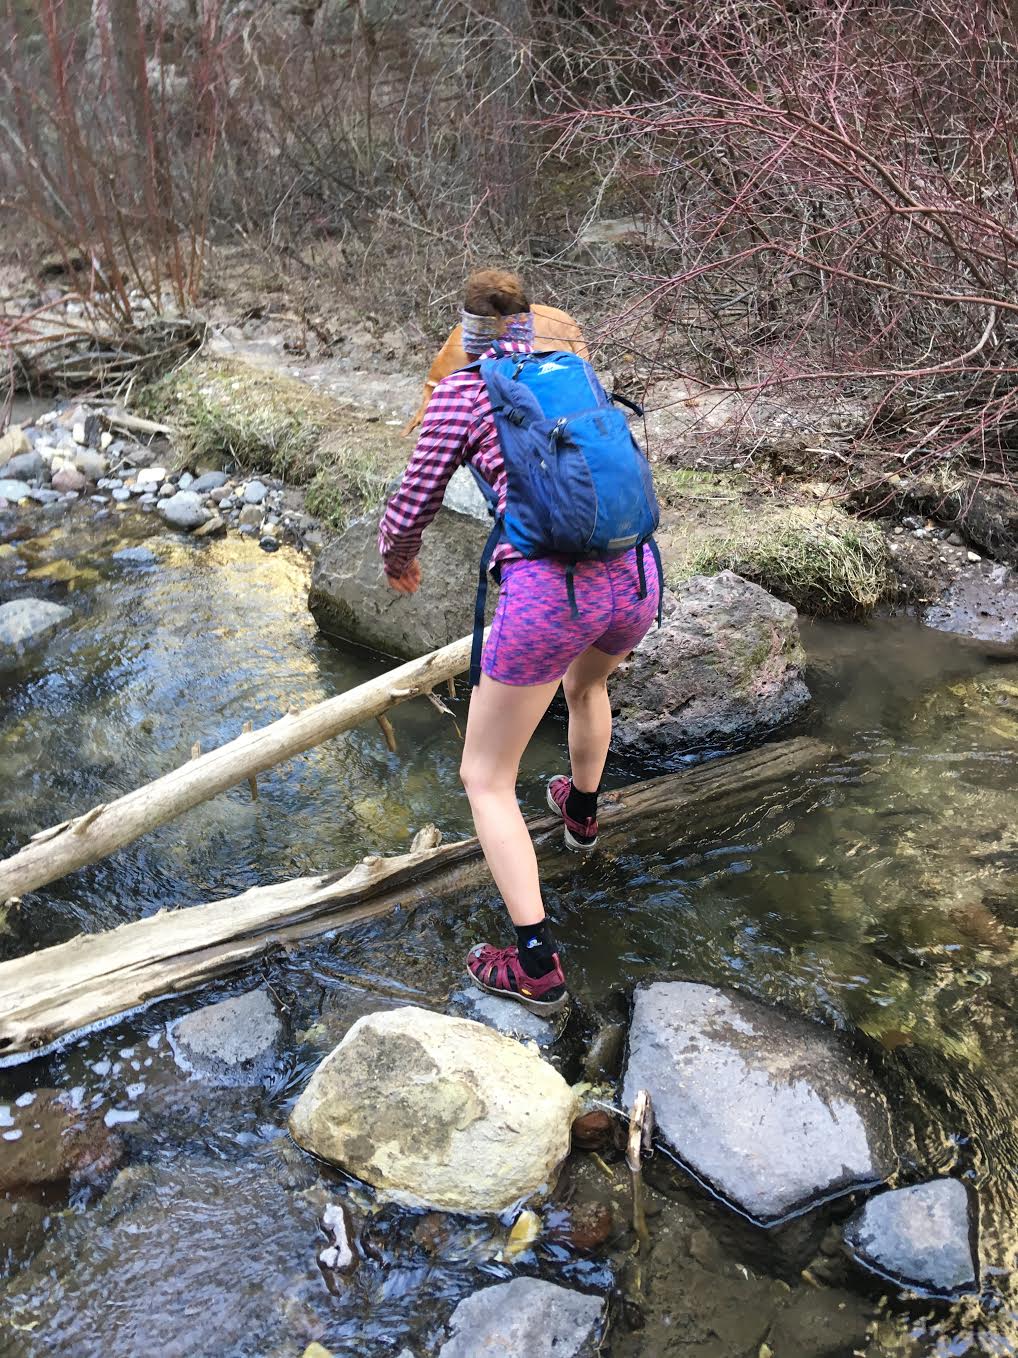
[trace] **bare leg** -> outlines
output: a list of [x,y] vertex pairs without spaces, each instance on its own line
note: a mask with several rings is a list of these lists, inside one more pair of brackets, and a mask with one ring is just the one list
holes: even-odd
[[591,646],[572,663],[562,682],[569,712],[568,741],[573,785],[581,792],[595,793],[599,787],[608,753],[612,727],[612,717],[606,682],[608,677],[625,658],[626,654],[611,656]]
[[515,925],[538,924],[544,917],[536,854],[517,801],[516,785],[521,756],[558,688],[558,681],[536,686],[503,685],[484,674],[471,697],[460,773],[470,803],[477,834],[489,868]]

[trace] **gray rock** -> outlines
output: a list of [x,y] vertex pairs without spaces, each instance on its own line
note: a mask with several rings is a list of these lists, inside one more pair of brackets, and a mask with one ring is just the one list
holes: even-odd
[[248,525],[256,527],[260,526],[262,522],[263,513],[259,505],[249,504],[243,507],[240,512],[239,520],[242,525]]
[[43,476],[47,468],[47,463],[37,451],[28,451],[11,458],[4,466],[0,467],[0,479],[31,481]]
[[182,1068],[212,1082],[229,1085],[257,1084],[272,1070],[283,1029],[268,992],[260,989],[192,1012],[169,1027],[168,1033],[175,1056]]
[[123,503],[130,501],[132,494],[131,489],[121,486],[112,491],[112,497],[116,502]]
[[89,449],[81,449],[75,455],[75,465],[88,479],[96,481],[105,476],[108,466],[107,459],[99,453]]
[[274,537],[270,535],[265,535],[260,538],[259,545],[263,551],[270,553],[280,550],[280,542]]
[[166,499],[177,494],[177,488],[173,482],[165,481],[159,488],[157,494],[160,499]]
[[947,1178],[887,1192],[873,1198],[847,1222],[844,1232],[845,1241],[862,1262],[883,1275],[924,1290],[947,1295],[976,1288],[978,1267],[972,1246],[969,1195],[964,1185],[955,1179]]
[[793,719],[811,700],[801,672],[805,661],[794,608],[728,570],[712,577],[698,576],[684,582],[665,602],[665,617],[661,630],[653,626],[629,662],[620,667],[610,689],[615,718],[612,746],[623,752],[644,755],[664,755],[748,744]]
[[192,488],[193,483],[195,479],[191,473],[187,472],[183,472],[179,477],[177,481],[178,489],[182,491]]
[[[312,576],[309,605],[320,629],[328,636],[359,642],[389,655],[409,658],[419,656],[462,637],[472,629],[478,564],[489,532],[486,523],[442,508],[424,536],[420,559],[423,577],[420,591],[410,596],[396,594],[385,581],[377,548],[377,517],[356,522],[318,554]],[[497,590],[492,584],[488,597],[488,615],[490,619]]]
[[29,497],[31,489],[30,485],[22,479],[5,478],[0,480],[0,497],[13,503]]
[[0,605],[0,662],[12,663],[23,654],[26,649],[39,644],[72,615],[72,609],[48,601],[32,598],[22,598]]
[[502,1034],[520,1041],[532,1041],[541,1049],[549,1047],[557,1040],[564,1022],[557,1025],[525,1009],[519,1003],[488,994],[468,984],[454,991],[448,999],[451,1012],[484,1024]]
[[651,1092],[658,1129],[683,1164],[733,1206],[759,1223],[773,1224],[819,1201],[884,1181],[895,1165],[888,1104],[864,1065],[827,1029],[768,1008],[751,999],[699,984],[666,981],[639,988],[636,993],[623,1095],[628,1106],[641,1087]]
[[519,1277],[475,1292],[458,1304],[448,1323],[453,1336],[439,1350],[439,1358],[479,1358],[487,1353],[505,1358],[572,1358],[592,1352],[605,1311],[604,1298],[575,1291],[533,1277]]
[[203,474],[194,480],[190,488],[197,493],[205,493],[222,487],[228,482],[229,478],[227,474],[221,471],[211,471]]
[[30,498],[36,502],[45,505],[51,504],[61,499],[60,492],[51,489],[47,487],[33,488],[30,492]]
[[189,491],[180,491],[162,500],[159,506],[159,511],[167,522],[175,527],[186,530],[191,530],[203,524],[209,517],[209,513],[204,506],[199,495]]
[[140,546],[122,548],[112,554],[112,559],[125,564],[136,565],[150,565],[155,564],[158,558],[151,549]]
[[451,511],[479,519],[490,524],[490,518],[487,502],[474,477],[467,467],[463,466],[456,469],[448,484],[443,501],[444,506]]
[[252,537],[256,535],[258,530],[255,525],[243,524],[239,528],[239,533],[244,536],[248,537]]
[[257,505],[263,502],[267,494],[267,487],[259,480],[252,480],[247,483],[244,489],[243,497],[245,502],[250,505]]
[[978,641],[1009,649],[1018,648],[1018,574],[1002,565],[985,572],[981,571],[960,576],[923,615],[923,622],[936,630],[966,636]]

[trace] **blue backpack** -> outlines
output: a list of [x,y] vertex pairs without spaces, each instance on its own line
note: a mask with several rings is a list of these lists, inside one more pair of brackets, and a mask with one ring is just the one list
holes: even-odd
[[623,413],[612,404],[613,399],[642,415],[640,407],[617,395],[609,399],[589,362],[570,351],[524,354],[502,353],[469,366],[486,381],[508,482],[505,511],[499,515],[497,494],[473,465],[469,464],[495,522],[481,557],[470,674],[471,687],[479,683],[488,570],[495,547],[505,539],[527,560],[556,555],[566,560],[565,584],[572,616],[579,616],[573,568],[580,560],[609,560],[637,547],[640,598],[647,595],[643,547],[649,547],[661,583],[663,579],[660,557],[653,535],[660,517],[647,458],[636,444]]

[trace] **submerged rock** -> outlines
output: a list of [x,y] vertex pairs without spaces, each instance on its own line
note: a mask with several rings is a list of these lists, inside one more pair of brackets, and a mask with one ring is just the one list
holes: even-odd
[[48,601],[32,598],[22,598],[0,605],[0,663],[12,663],[19,658],[28,647],[39,644],[73,614],[71,609]]
[[156,553],[150,549],[142,546],[135,546],[120,549],[114,552],[111,559],[123,564],[134,565],[154,565],[158,559]]
[[658,1129],[683,1164],[731,1205],[760,1223],[772,1224],[819,1201],[882,1182],[895,1166],[888,1105],[864,1065],[824,1028],[768,1008],[752,1000],[700,984],[673,982],[649,984],[636,992],[623,1097],[628,1106],[641,1087],[650,1091]]
[[0,1103],[0,1193],[17,1193],[44,1185],[82,1181],[96,1182],[113,1169],[122,1157],[123,1147],[118,1137],[106,1126],[101,1113],[83,1110],[68,1092],[41,1088],[12,1103]]
[[643,755],[662,755],[747,744],[792,720],[811,700],[801,674],[805,656],[800,642],[796,610],[729,570],[712,577],[695,576],[666,597],[663,627],[650,629],[629,663],[621,667],[609,688],[616,717],[612,744],[621,751]]
[[191,530],[201,525],[210,517],[210,513],[204,506],[201,496],[191,491],[178,491],[160,500],[159,511],[166,521],[173,526],[185,530]]
[[911,1187],[889,1191],[871,1199],[846,1225],[843,1237],[855,1255],[867,1266],[902,1283],[936,1293],[951,1294],[976,1288],[978,1266],[971,1241],[970,1203],[968,1191],[958,1180],[946,1178]]
[[170,1026],[169,1035],[178,1064],[208,1081],[229,1084],[258,1084],[272,1068],[283,1029],[270,997],[265,990],[256,990],[194,1011]]
[[568,1151],[575,1096],[559,1074],[530,1049],[475,1022],[409,1007],[362,1017],[315,1072],[289,1118],[290,1132],[299,1145],[381,1190],[391,1199],[409,1206],[482,1213],[499,1212],[550,1185]]
[[504,1358],[571,1358],[592,1352],[604,1314],[605,1304],[602,1297],[578,1292],[532,1277],[518,1277],[509,1282],[481,1289],[459,1302],[449,1321],[452,1336],[439,1351],[439,1358],[475,1358],[488,1353],[500,1355]]
[[[373,517],[353,523],[316,558],[308,604],[319,627],[327,636],[354,641],[396,657],[413,658],[455,641],[471,631],[479,561],[489,530],[487,525],[472,517],[442,509],[425,533],[421,552],[422,584],[416,595],[398,595],[386,583],[377,549],[377,519]],[[492,585],[488,597],[488,617],[493,610],[497,588]]]
[[66,1213],[52,1225],[41,1251],[26,1268],[0,1285],[0,1316],[4,1317],[0,1347],[9,1358],[39,1358],[60,1353],[82,1358],[135,1358],[151,1354],[165,1358],[298,1352],[283,1301],[302,1277],[315,1235],[315,1213],[311,1205],[279,1184],[260,1158],[236,1163],[178,1154],[172,1161],[125,1168],[100,1203],[86,1212]]

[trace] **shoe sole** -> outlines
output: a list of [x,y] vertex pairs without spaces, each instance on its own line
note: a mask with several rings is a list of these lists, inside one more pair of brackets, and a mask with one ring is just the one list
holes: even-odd
[[552,1001],[544,1001],[534,1000],[514,992],[489,986],[479,979],[468,967],[465,972],[475,986],[489,994],[497,997],[515,1001],[532,1012],[540,1016],[552,1016],[562,1011],[569,1004],[569,995],[567,990],[559,999]]
[[563,820],[564,843],[569,850],[582,854],[590,853],[597,845],[597,835],[590,841],[580,841],[571,832],[565,822],[563,810],[554,799],[549,786],[546,793],[546,798],[549,809]]

